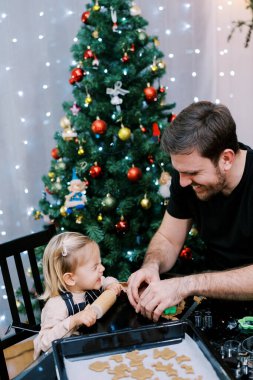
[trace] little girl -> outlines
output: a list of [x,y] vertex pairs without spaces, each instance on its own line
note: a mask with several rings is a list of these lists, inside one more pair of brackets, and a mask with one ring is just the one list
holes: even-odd
[[91,305],[104,289],[112,289],[118,296],[121,291],[121,286],[115,278],[111,277],[104,278],[103,273],[105,269],[101,262],[99,246],[93,241],[86,236],[75,232],[64,232],[53,237],[48,244],[45,250],[43,258],[43,270],[45,285],[45,290],[40,299],[47,301],[42,311],[41,318],[41,329],[38,336],[34,339],[34,359],[38,357],[41,351],[45,351],[50,348],[53,340],[61,338],[64,336],[69,336],[78,329],[81,325],[92,326],[96,321],[96,314]]

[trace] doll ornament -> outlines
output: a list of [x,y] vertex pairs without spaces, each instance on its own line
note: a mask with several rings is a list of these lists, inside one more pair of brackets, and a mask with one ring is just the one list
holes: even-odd
[[170,191],[171,177],[169,173],[165,171],[163,171],[159,180],[159,188],[158,192],[164,199],[168,199],[170,196]]
[[66,212],[68,215],[72,213],[73,209],[78,210],[84,209],[85,205],[87,201],[86,194],[86,190],[87,186],[86,182],[82,181],[77,177],[75,169],[73,169],[72,179],[68,188],[70,192],[69,194],[65,196],[65,204]]

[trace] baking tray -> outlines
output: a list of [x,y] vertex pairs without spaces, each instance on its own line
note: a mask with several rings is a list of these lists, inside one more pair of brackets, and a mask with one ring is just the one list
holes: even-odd
[[[162,350],[165,346],[181,348],[182,345],[187,343],[189,339],[193,342],[206,362],[204,365],[210,367],[215,375],[210,377],[212,379],[216,378],[221,380],[226,379],[235,379],[229,369],[223,366],[223,364],[211,349],[209,345],[189,321],[182,322],[178,321],[172,321],[159,324],[153,324],[131,329],[125,329],[107,333],[92,334],[84,336],[78,336],[57,340],[53,342],[53,352],[58,379],[63,380],[70,380],[78,378],[77,374],[81,374],[81,379],[109,378],[107,374],[105,378],[104,373],[94,374],[90,374],[89,365],[94,359],[102,361],[107,359],[110,355],[120,354],[124,355],[128,352],[136,350],[147,353],[155,349]],[[161,371],[154,375],[152,379],[157,378],[162,379]],[[184,378],[196,379],[195,375],[188,375]],[[75,376],[71,375],[74,369],[76,371]],[[195,347],[193,353],[195,357],[195,353]],[[209,378],[205,375],[204,379]],[[113,374],[110,378],[113,379]]]

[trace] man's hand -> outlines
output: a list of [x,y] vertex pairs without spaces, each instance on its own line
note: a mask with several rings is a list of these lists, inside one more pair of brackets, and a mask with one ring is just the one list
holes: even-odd
[[149,266],[147,265],[132,274],[131,275],[128,280],[128,287],[127,292],[129,300],[133,307],[136,308],[137,304],[138,304],[140,295],[141,287],[142,285],[149,284],[153,281],[159,281],[160,277],[159,276],[158,268],[154,266]]
[[187,297],[186,280],[185,282],[186,277],[180,277],[176,278],[158,281],[152,281],[146,289],[144,290],[139,299],[139,301],[136,307],[136,312],[140,312],[144,316],[156,322],[167,307],[175,306],[180,303],[183,299]]

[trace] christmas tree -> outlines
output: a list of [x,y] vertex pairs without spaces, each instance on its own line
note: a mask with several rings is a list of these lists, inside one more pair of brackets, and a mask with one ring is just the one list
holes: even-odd
[[56,147],[51,150],[52,159],[50,170],[43,178],[45,193],[39,204],[39,209],[35,213],[35,218],[43,217],[54,224],[62,231],[78,231],[88,235],[99,244],[103,263],[108,273],[122,280],[126,280],[132,271],[136,270],[142,262],[148,243],[161,222],[169,196],[169,192],[171,165],[169,157],[162,152],[159,145],[161,132],[175,116],[170,112],[176,104],[165,104],[166,88],[160,81],[166,70],[157,36],[149,36],[146,31],[147,22],[141,15],[141,9],[130,0],[97,0],[87,6],[81,17],[81,26],[71,50],[76,64],[70,68],[69,82],[73,89],[73,101],[63,103],[64,115],[60,121],[61,128],[55,134]]

